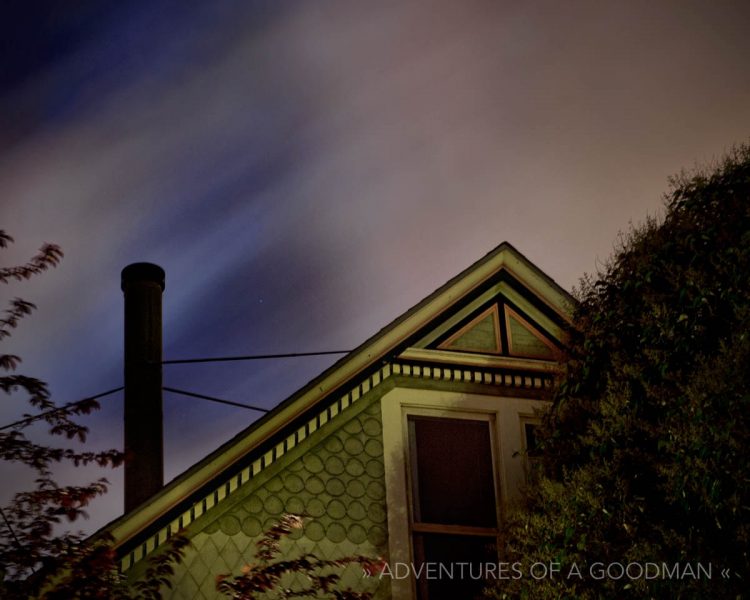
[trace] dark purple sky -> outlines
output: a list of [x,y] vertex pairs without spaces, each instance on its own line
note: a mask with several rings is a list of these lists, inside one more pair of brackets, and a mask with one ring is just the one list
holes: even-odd
[[[3,265],[26,259],[44,240],[61,244],[67,256],[56,272],[3,290],[1,299],[22,295],[40,307],[2,348],[25,358],[22,372],[46,379],[62,403],[121,384],[122,305],[118,273],[129,262],[147,260],[165,267],[165,356],[169,358],[352,348],[505,239],[567,289],[609,255],[618,231],[659,211],[669,175],[715,158],[750,134],[750,3],[737,1],[527,2],[109,2],[89,0],[77,4],[5,2],[0,17],[0,225],[18,241],[2,258]],[[330,358],[164,367],[167,385],[271,407],[332,362]],[[248,424],[255,413],[166,395],[166,469],[170,479]],[[101,414],[90,419],[95,446],[121,444],[121,396],[104,399]],[[120,473],[114,473],[112,494],[92,511],[91,529],[116,516],[121,506]],[[0,406],[3,424],[27,410],[18,397]],[[2,481],[21,485],[23,472],[3,465]]]

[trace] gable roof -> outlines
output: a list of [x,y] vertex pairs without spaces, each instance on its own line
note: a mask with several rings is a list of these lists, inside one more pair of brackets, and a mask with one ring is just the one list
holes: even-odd
[[[122,562],[125,569],[155,548],[177,530],[191,522],[348,406],[363,394],[392,374],[391,363],[395,358],[428,359],[437,362],[454,362],[458,357],[467,364],[513,367],[539,371],[550,371],[550,364],[520,357],[473,355],[465,355],[435,346],[435,338],[445,334],[487,297],[500,293],[511,300],[516,308],[532,315],[539,326],[550,337],[560,339],[574,302],[571,296],[507,242],[502,244],[445,284],[337,362],[275,408],[169,483],[144,504],[109,524],[103,529],[114,537],[116,546],[130,556]],[[359,380],[358,387],[335,399],[349,385]],[[539,338],[541,333],[532,331]]]

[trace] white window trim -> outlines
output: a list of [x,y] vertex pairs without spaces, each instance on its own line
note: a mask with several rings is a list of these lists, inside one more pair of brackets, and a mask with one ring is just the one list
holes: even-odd
[[[526,471],[522,451],[525,447],[523,428],[519,423],[547,405],[545,401],[527,398],[505,397],[448,391],[395,388],[381,398],[386,495],[388,519],[389,561],[392,567],[397,563],[413,563],[412,539],[409,514],[410,501],[409,454],[407,416],[411,414],[455,418],[471,418],[472,414],[489,421],[493,425],[492,434],[496,488],[496,496],[500,501],[497,514],[500,520],[504,508],[514,501],[517,491],[525,481]],[[416,598],[415,580],[411,577],[407,579],[391,579],[392,597],[407,600]]]

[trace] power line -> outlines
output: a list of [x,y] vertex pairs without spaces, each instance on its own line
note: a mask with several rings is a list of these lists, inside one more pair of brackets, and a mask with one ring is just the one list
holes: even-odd
[[351,352],[350,350],[334,350],[332,351],[293,353],[255,355],[218,357],[179,359],[165,360],[160,364],[179,364],[196,363],[217,362],[240,361],[268,359],[287,358],[341,354],[347,354]]
[[[53,414],[71,409],[80,404],[107,396],[123,390],[125,386],[121,386],[104,392],[75,401],[39,414],[30,416],[0,427],[0,431],[28,424],[46,417]],[[269,412],[269,409],[222,399],[214,397],[169,387],[162,387],[163,390],[177,394],[243,408],[264,412]]]
[[[165,360],[160,364],[181,364],[215,362],[244,361],[253,360],[303,357],[342,354],[349,354],[351,350],[335,350],[331,351],[271,354],[238,356],[197,358]],[[0,427],[0,431],[24,425],[44,418],[49,415],[68,410],[78,405],[91,400],[95,400],[123,390],[125,386],[121,386],[74,402],[68,403],[60,407],[35,415],[30,416]],[[260,411],[269,412],[266,409],[207,396],[165,387],[164,390],[179,394]]]
[[254,410],[266,413],[269,412],[269,409],[222,399],[210,396],[199,394],[164,386],[166,387],[161,388],[165,391],[186,396],[210,401],[223,404]]
[[0,427],[0,431],[27,424],[55,413],[68,410],[82,403],[101,398],[120,391],[124,389],[124,385],[74,402],[68,403],[60,407],[35,415],[30,416],[10,424]]
[[[239,361],[318,356],[326,355],[345,354],[351,352],[350,350],[335,350],[331,351],[272,354],[200,358],[164,360],[161,364],[178,364]],[[74,402],[68,403],[60,407],[35,415],[30,416],[0,427],[0,431],[24,425],[44,418],[49,415],[68,410],[85,402],[98,399],[123,390],[125,386],[121,386]],[[163,387],[165,391],[211,401],[264,412],[269,410],[262,408],[185,391],[173,388]]]

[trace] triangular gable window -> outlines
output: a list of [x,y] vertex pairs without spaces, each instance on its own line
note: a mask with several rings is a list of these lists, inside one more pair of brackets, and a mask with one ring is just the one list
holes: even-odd
[[526,320],[512,309],[505,305],[505,319],[509,346],[508,351],[511,356],[552,360],[557,358],[558,351],[555,345]]
[[446,350],[476,352],[491,354],[500,354],[502,350],[498,311],[497,306],[493,305],[450,336],[437,347],[441,349]]

